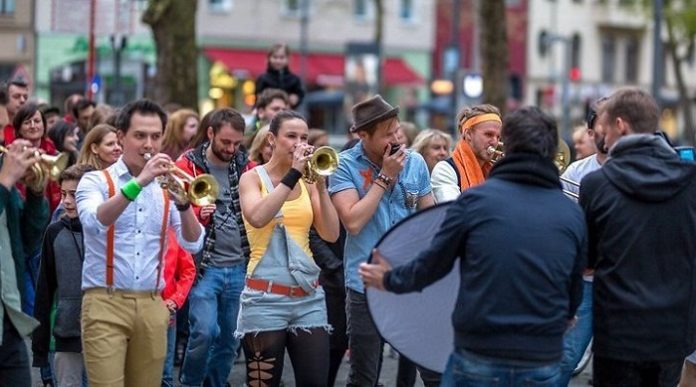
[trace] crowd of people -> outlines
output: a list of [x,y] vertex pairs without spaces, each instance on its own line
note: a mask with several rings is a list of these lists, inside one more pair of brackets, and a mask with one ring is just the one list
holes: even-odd
[[[235,358],[244,356],[248,386],[280,386],[287,350],[298,386],[332,386],[344,357],[350,355],[349,386],[379,386],[384,343],[367,309],[366,287],[398,293],[418,291],[446,275],[459,259],[461,282],[452,321],[456,340],[444,375],[400,357],[397,386],[413,386],[417,374],[426,386],[566,386],[591,339],[594,352],[594,386],[696,386],[696,341],[696,244],[690,236],[696,234],[696,165],[680,159],[664,138],[653,134],[659,127],[659,111],[651,95],[636,89],[623,89],[593,104],[586,126],[575,131],[578,160],[560,174],[556,162],[559,138],[555,121],[536,107],[524,107],[503,116],[497,107],[486,104],[463,107],[457,116],[458,139],[436,129],[416,130],[399,120],[399,110],[377,95],[353,105],[350,137],[331,176],[307,179],[307,165],[315,149],[329,144],[326,131],[310,128],[306,119],[293,109],[303,101],[303,87],[288,69],[288,47],[279,44],[269,51],[267,73],[259,78],[255,120],[250,124],[233,108],[216,108],[201,117],[188,107],[167,112],[159,104],[142,98],[117,109],[71,95],[62,110],[33,102],[27,83],[13,79],[2,87],[8,119],[0,134],[0,277],[3,327],[0,333],[0,386],[31,386],[30,365],[41,368],[43,382],[56,386],[226,386]],[[407,265],[394,267],[372,247],[394,224],[422,209],[449,202],[448,216],[430,246]],[[186,192],[191,179],[203,179],[203,192]],[[53,167],[61,167],[55,179],[38,179]],[[31,335],[32,362],[23,340]],[[66,165],[52,165],[60,154]]]

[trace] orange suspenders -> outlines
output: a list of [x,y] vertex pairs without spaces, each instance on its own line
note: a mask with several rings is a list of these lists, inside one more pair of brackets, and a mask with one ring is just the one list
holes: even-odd
[[[162,190],[164,203],[164,209],[160,235],[160,250],[158,259],[157,276],[155,291],[159,288],[161,277],[161,272],[163,256],[166,243],[166,233],[168,226],[170,202],[168,194],[166,190]],[[106,283],[107,289],[113,290],[114,253],[115,224],[111,224],[107,231],[106,256]],[[107,182],[108,188],[108,197],[110,198],[115,195],[115,185],[110,175],[106,170],[102,170]]]

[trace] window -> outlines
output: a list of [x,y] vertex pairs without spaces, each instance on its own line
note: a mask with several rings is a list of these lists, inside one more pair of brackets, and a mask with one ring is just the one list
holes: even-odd
[[285,13],[289,15],[296,16],[300,16],[302,3],[303,0],[286,0],[284,1],[285,5]]
[[626,82],[632,83],[636,83],[638,79],[639,53],[639,43],[637,37],[632,37],[627,40],[626,47],[625,66],[626,64],[625,72]]
[[606,83],[613,83],[614,79],[616,56],[616,44],[614,36],[606,36],[602,38],[602,81]]
[[358,19],[367,19],[371,18],[373,14],[372,9],[372,0],[354,0],[353,11],[353,16]]
[[15,10],[15,0],[0,0],[0,15],[10,15],[14,14]]
[[208,0],[209,10],[212,12],[216,13],[220,12],[221,13],[225,13],[230,11],[232,7],[232,0]]
[[414,0],[400,0],[399,13],[400,18],[405,21],[414,21]]

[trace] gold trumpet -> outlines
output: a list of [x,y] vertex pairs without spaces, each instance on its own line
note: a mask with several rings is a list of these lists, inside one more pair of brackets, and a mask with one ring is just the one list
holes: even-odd
[[557,152],[554,158],[554,163],[557,167],[559,169],[559,173],[562,174],[570,163],[571,161],[571,156],[569,148],[567,144],[563,139],[559,138]]
[[[158,181],[163,189],[165,189],[178,200],[186,199],[196,206],[203,206],[215,203],[219,193],[219,185],[214,176],[207,174],[201,174],[194,178],[186,172],[172,163],[169,168],[169,173],[158,177]],[[149,153],[145,153],[143,157],[148,160],[153,156]]]
[[503,150],[504,143],[500,140],[495,147],[493,146],[488,146],[486,149],[487,153],[492,156],[491,157],[490,162],[495,163],[505,156],[504,149]]
[[[67,168],[69,161],[69,154],[65,152],[62,152],[54,156],[41,153],[37,150],[34,151],[34,156],[39,158],[40,160],[31,166],[31,174],[29,178],[22,181],[29,189],[35,192],[43,191],[49,181],[58,181],[60,174]],[[0,153],[5,153],[8,151],[6,147],[0,146]]]
[[334,173],[338,167],[339,159],[338,153],[330,146],[322,146],[314,151],[310,159],[306,165],[303,174],[303,178],[307,183],[314,184],[317,180],[318,176],[328,176]]

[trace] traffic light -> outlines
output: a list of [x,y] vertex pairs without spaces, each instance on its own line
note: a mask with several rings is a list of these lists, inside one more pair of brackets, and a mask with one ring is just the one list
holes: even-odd
[[569,75],[569,79],[574,82],[578,82],[580,80],[581,76],[581,72],[579,67],[572,67],[570,70]]

